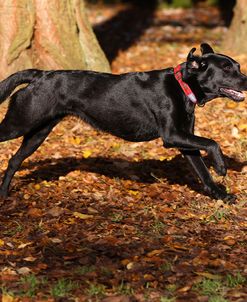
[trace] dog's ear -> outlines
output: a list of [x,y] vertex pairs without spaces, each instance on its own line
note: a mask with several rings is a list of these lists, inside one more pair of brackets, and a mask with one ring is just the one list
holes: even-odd
[[200,57],[194,55],[194,53],[196,50],[196,48],[192,48],[189,53],[187,57],[187,68],[188,72],[192,72],[198,70],[200,66]]
[[191,49],[187,57],[187,61],[190,61],[194,59],[192,58],[196,57],[194,55],[195,50],[196,52],[196,48],[195,47]]
[[202,55],[204,55],[210,53],[214,53],[214,51],[210,45],[206,43],[202,43],[200,47],[200,48]]

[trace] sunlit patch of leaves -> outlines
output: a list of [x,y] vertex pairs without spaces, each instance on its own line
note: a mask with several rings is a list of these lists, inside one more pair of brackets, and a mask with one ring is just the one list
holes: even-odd
[[247,160],[247,140],[244,136],[244,138],[241,138],[237,141],[236,146],[237,152],[240,156],[240,159],[244,161]]

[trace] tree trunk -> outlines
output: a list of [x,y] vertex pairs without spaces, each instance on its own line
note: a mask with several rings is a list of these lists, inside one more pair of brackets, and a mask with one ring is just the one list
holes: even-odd
[[225,49],[229,49],[236,53],[237,54],[246,53],[247,51],[247,38],[246,40],[247,34],[247,0],[237,0],[236,7],[235,5],[233,19],[228,32],[226,36],[225,40],[223,43],[223,48]]
[[82,0],[3,0],[0,3],[0,77],[1,79],[18,70],[29,68],[54,69],[85,69],[110,72],[109,64],[95,37],[86,15],[84,3]]

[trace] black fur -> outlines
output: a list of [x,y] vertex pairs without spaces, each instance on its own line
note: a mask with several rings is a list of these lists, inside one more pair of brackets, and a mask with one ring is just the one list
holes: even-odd
[[[225,192],[216,185],[202,159],[199,150],[205,150],[212,156],[216,172],[220,175],[226,175],[226,168],[222,152],[218,144],[213,140],[194,135],[194,105],[184,94],[174,76],[173,68],[144,72],[139,72],[117,75],[80,70],[70,71],[66,70],[58,71],[25,70],[14,74],[0,83],[0,101],[3,102],[11,93],[16,86],[25,83],[29,84],[12,95],[8,110],[5,117],[0,125],[0,142],[24,136],[22,145],[15,155],[11,158],[0,189],[1,196],[7,196],[10,181],[24,159],[31,155],[42,143],[56,124],[64,117],[68,115],[76,115],[94,127],[129,141],[137,142],[148,141],[161,137],[165,147],[178,148],[189,162],[204,186],[204,190],[213,197],[219,199],[233,200],[234,196]],[[188,83],[198,100],[198,104],[202,105],[219,96],[227,96],[236,101],[242,101],[243,97],[234,91],[247,90],[247,77],[240,72],[239,64],[229,57],[214,53],[212,48],[207,44],[201,44],[202,56],[194,56],[195,48],[190,51],[186,62],[182,64],[182,70],[183,80]]]

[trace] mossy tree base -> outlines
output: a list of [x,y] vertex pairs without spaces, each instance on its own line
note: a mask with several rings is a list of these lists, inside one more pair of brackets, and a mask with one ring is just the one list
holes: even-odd
[[109,64],[104,54],[99,45],[86,16],[84,2],[80,0],[10,0],[0,2],[0,60],[1,64],[0,75],[1,79],[18,70],[29,68],[54,69],[85,69],[110,72]]

